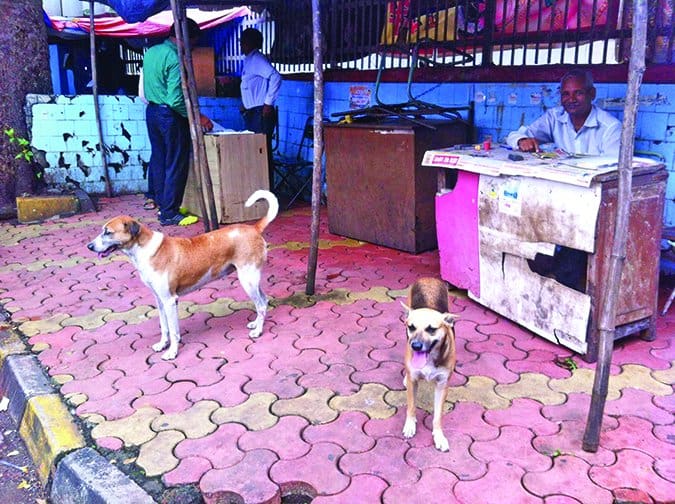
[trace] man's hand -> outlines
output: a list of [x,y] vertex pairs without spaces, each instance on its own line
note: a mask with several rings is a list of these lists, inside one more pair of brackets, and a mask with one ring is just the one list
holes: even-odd
[[262,113],[264,117],[269,117],[273,115],[274,113],[274,108],[272,105],[268,105],[267,104],[263,105]]
[[212,130],[213,128],[213,124],[211,120],[206,116],[202,114],[200,114],[200,124],[204,132],[208,132]]
[[518,147],[520,151],[525,152],[540,152],[538,141],[534,138],[521,138],[518,142]]

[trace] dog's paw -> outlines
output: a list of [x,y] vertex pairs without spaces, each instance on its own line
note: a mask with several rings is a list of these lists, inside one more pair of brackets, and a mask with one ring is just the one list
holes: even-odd
[[164,360],[172,360],[176,358],[177,354],[177,348],[170,348],[162,354],[161,358]]
[[168,341],[160,341],[152,345],[152,349],[156,352],[158,352],[164,350],[168,345]]
[[406,438],[410,438],[414,436],[416,432],[416,419],[406,418],[406,420],[403,429],[403,436]]
[[254,328],[252,328],[252,329],[249,333],[250,338],[254,339],[260,337],[262,333],[262,329]]
[[442,431],[438,430],[433,430],[432,434],[435,446],[439,451],[445,452],[449,450],[449,443]]

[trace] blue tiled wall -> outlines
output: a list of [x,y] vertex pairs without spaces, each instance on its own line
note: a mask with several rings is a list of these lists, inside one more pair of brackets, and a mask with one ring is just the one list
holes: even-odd
[[[523,124],[528,124],[541,115],[545,109],[559,105],[559,86],[557,82],[532,84],[494,83],[478,84],[456,83],[430,84],[415,84],[412,89],[412,94],[425,101],[446,106],[463,106],[475,100],[475,118],[478,140],[487,135],[498,141],[503,140],[508,133]],[[643,84],[640,90],[640,102],[636,127],[635,150],[653,152],[664,156],[669,174],[664,222],[668,226],[675,225],[675,149],[675,85]],[[303,121],[297,121],[297,117],[313,113],[313,84],[309,82],[284,81],[279,101],[282,149],[292,149],[300,139]],[[349,110],[349,86],[360,85],[370,87],[372,94],[371,103],[375,104],[375,84],[359,82],[346,83],[326,82],[324,93],[324,117],[330,117],[332,113]],[[607,110],[621,120],[626,92],[626,84],[596,84],[597,94],[596,103]],[[379,100],[384,103],[401,103],[407,99],[407,84],[386,83],[379,87]]]

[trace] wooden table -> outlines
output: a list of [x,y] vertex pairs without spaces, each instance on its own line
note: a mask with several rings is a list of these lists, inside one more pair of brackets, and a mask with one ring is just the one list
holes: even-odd
[[[539,159],[523,152],[523,161],[510,161],[506,149],[483,152],[453,149],[426,152],[422,165],[439,167],[436,201],[436,221],[442,277],[457,287],[466,288],[471,298],[540,335],[584,355],[585,360],[593,362],[597,359],[599,306],[605,295],[618,189],[616,165],[600,158],[570,159]],[[657,310],[659,253],[667,173],[663,165],[647,160],[635,159],[626,259],[621,279],[616,318],[616,340],[637,333],[648,339],[655,337]],[[587,252],[584,288],[578,291],[532,271],[530,264],[537,254],[552,255],[558,245]],[[595,170],[584,166],[603,166]]]
[[433,199],[436,188],[436,177],[434,173],[421,167],[421,160],[427,150],[465,141],[470,130],[466,122],[454,121],[426,121],[430,127],[403,121],[372,124],[361,123],[345,124],[326,124],[324,128],[329,231],[333,233],[413,253],[437,248]]

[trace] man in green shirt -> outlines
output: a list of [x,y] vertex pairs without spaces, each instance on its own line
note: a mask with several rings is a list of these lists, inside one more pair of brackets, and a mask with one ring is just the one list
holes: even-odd
[[[188,116],[181,85],[180,62],[177,50],[174,23],[167,40],[148,49],[143,60],[143,86],[144,96],[148,103],[146,110],[146,120],[151,148],[151,156],[148,171],[148,192],[146,196],[156,202],[159,207],[161,225],[187,224],[179,210],[183,197],[188,175],[191,146]],[[199,26],[195,21],[188,19],[188,29],[191,46],[195,43],[201,32]],[[200,123],[207,132],[214,126],[207,117],[201,115]]]

